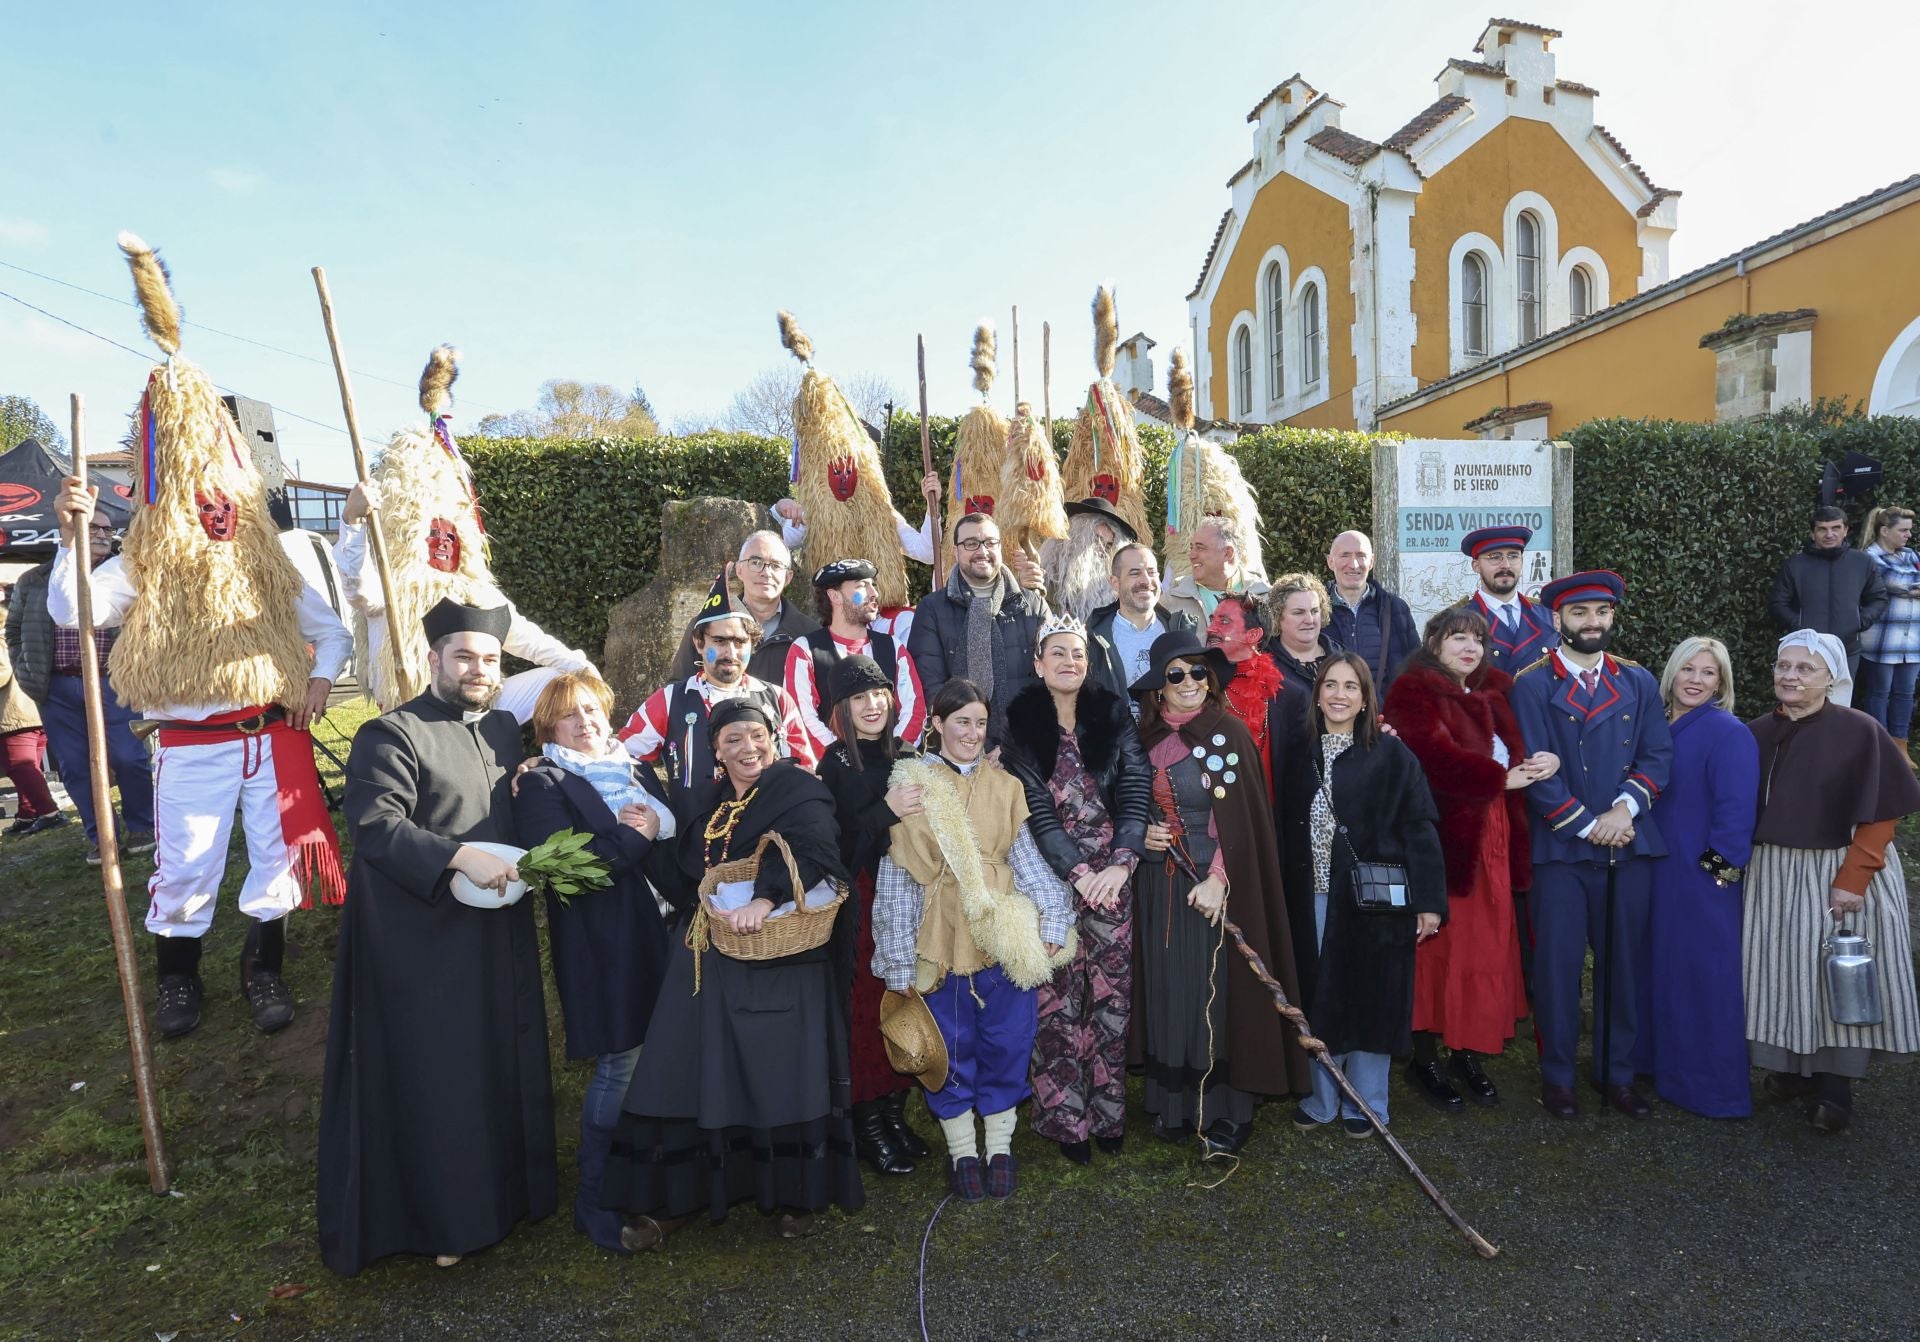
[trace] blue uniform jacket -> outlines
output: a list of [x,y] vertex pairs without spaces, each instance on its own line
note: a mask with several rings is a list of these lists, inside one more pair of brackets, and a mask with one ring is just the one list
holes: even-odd
[[1521,633],[1518,641],[1510,641],[1480,591],[1476,591],[1457,604],[1472,607],[1486,619],[1490,627],[1489,651],[1491,665],[1511,675],[1516,675],[1545,652],[1557,646],[1560,640],[1551,615],[1543,606],[1522,594],[1520,598],[1521,610]]
[[1656,679],[1641,665],[1604,655],[1594,702],[1586,703],[1557,655],[1550,652],[1539,657],[1516,677],[1509,698],[1529,751],[1552,751],[1562,760],[1558,773],[1527,788],[1534,862],[1605,862],[1608,851],[1579,837],[1580,832],[1604,814],[1624,794],[1638,804],[1634,840],[1622,856],[1660,857],[1667,851],[1653,811],[1669,777],[1674,750]]

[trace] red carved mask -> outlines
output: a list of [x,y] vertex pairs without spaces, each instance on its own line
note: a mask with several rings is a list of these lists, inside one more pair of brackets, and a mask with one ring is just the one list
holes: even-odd
[[1025,463],[1025,470],[1028,480],[1036,483],[1043,482],[1047,477],[1047,463],[1044,458],[1029,456]]
[[427,538],[427,555],[429,566],[439,572],[452,573],[456,571],[459,565],[461,546],[460,537],[453,523],[445,518],[436,517],[431,520]]
[[974,514],[993,515],[995,500],[993,495],[968,495],[964,501],[964,514],[970,515]]
[[1093,494],[1111,504],[1117,506],[1119,501],[1119,483],[1116,476],[1106,473],[1101,473],[1093,476],[1090,481],[1090,488]]
[[211,491],[196,490],[197,515],[200,524],[208,537],[216,541],[232,541],[237,534],[238,521],[236,505],[224,492],[216,489]]
[[858,465],[850,455],[832,459],[828,464],[828,483],[834,498],[844,503],[851,499],[857,487],[859,475]]

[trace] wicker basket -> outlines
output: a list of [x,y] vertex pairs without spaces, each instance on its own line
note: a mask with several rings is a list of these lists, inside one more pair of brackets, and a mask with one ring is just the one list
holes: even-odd
[[[804,905],[802,880],[789,846],[779,834],[770,832],[762,837],[751,856],[719,864],[707,870],[699,885],[700,906],[688,932],[688,943],[697,956],[706,944],[735,960],[763,962],[822,947],[830,937],[838,910],[848,897],[848,886],[839,882],[835,900],[824,906],[810,909]],[[758,932],[746,934],[735,933],[711,905],[711,896],[721,882],[754,880],[768,846],[776,847],[786,864],[794,893],[795,909],[777,918],[769,918]]]

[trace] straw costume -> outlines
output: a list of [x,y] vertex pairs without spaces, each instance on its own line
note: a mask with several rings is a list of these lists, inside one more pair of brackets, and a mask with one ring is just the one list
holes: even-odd
[[1021,549],[1038,559],[1045,543],[1066,540],[1069,529],[1058,468],[1043,422],[1029,403],[1021,401],[1008,428],[1001,474],[1000,497],[996,517],[1007,550]]
[[968,514],[983,514],[997,518],[1003,492],[1004,466],[1010,451],[1009,425],[988,399],[996,374],[996,337],[993,323],[983,319],[976,328],[971,352],[972,383],[981,400],[963,415],[956,429],[955,453],[949,480],[950,515],[941,542],[943,571],[952,572],[956,557],[952,535],[954,522]]
[[1094,347],[1097,378],[1089,387],[1086,402],[1077,418],[1061,475],[1065,499],[1100,497],[1119,509],[1137,535],[1148,535],[1144,504],[1143,453],[1132,418],[1132,407],[1112,379],[1118,350],[1117,320],[1112,289],[1102,285],[1093,300]]
[[429,416],[428,428],[409,427],[398,430],[373,466],[369,504],[379,510],[396,593],[386,601],[363,524],[343,524],[335,553],[344,588],[353,607],[356,656],[364,694],[386,712],[426,690],[428,645],[420,618],[443,598],[488,609],[505,605],[512,616],[503,651],[534,663],[534,668],[505,679],[498,706],[527,723],[540,691],[558,672],[593,669],[584,652],[566,647],[516,609],[496,584],[488,562],[488,543],[471,472],[450,431],[451,387],[458,374],[458,351],[444,343],[433,350],[420,380],[420,404]]
[[[325,597],[300,577],[269,514],[262,478],[207,374],[179,355],[181,318],[159,258],[141,239],[124,232],[118,241],[131,266],[146,331],[168,359],[152,371],[135,415],[137,474],[133,515],[121,555],[95,568],[90,585],[95,626],[122,628],[106,669],[121,700],[157,723],[155,863],[145,927],[157,937],[160,985],[157,1023],[164,1035],[184,1034],[199,1023],[201,939],[211,924],[235,808],[240,810],[250,859],[238,906],[255,921],[242,958],[242,987],[262,1031],[278,1030],[293,1019],[292,1000],[280,978],[285,915],[319,890],[328,903],[341,903],[346,888],[339,850],[315,770],[310,737],[286,722],[338,678],[351,641]],[[76,573],[72,552],[63,544],[51,573],[47,606],[57,624],[77,625]]]
[[842,558],[865,558],[875,566],[874,582],[883,613],[907,605],[908,595],[900,538],[879,452],[844,394],[830,378],[813,367],[813,344],[790,312],[778,313],[782,345],[807,367],[792,409],[795,429],[793,492],[806,517],[805,548],[815,568]]
[[1169,400],[1176,439],[1169,463],[1164,571],[1169,585],[1191,576],[1188,540],[1203,518],[1214,516],[1227,518],[1242,541],[1238,558],[1241,573],[1264,580],[1266,573],[1258,532],[1260,521],[1257,499],[1233,456],[1195,431],[1193,375],[1184,349],[1174,349],[1169,370]]
[[[947,1140],[949,1180],[963,1200],[1010,1196],[1018,1179],[1011,1143],[1018,1103],[1030,1095],[1029,1067],[1037,1023],[1035,989],[1073,958],[1076,944],[1067,889],[1054,874],[1032,838],[1024,789],[1015,776],[978,759],[962,766],[937,756],[895,763],[892,783],[922,788],[923,811],[896,823],[875,877],[873,969],[892,992],[921,994],[944,1041],[951,1068],[944,1084],[925,1097]],[[983,1171],[973,1121],[977,1112],[984,1121],[987,1165]],[[1046,944],[1061,948],[1049,957]]]

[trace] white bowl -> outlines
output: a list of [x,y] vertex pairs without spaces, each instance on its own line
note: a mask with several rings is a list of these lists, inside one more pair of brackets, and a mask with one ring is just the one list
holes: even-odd
[[[473,907],[490,909],[510,906],[519,901],[528,889],[526,881],[516,880],[509,882],[503,891],[478,886],[462,873],[455,871],[450,882],[452,894],[459,902]],[[473,842],[468,845],[515,864],[527,855],[528,850],[510,845],[490,842]]]

